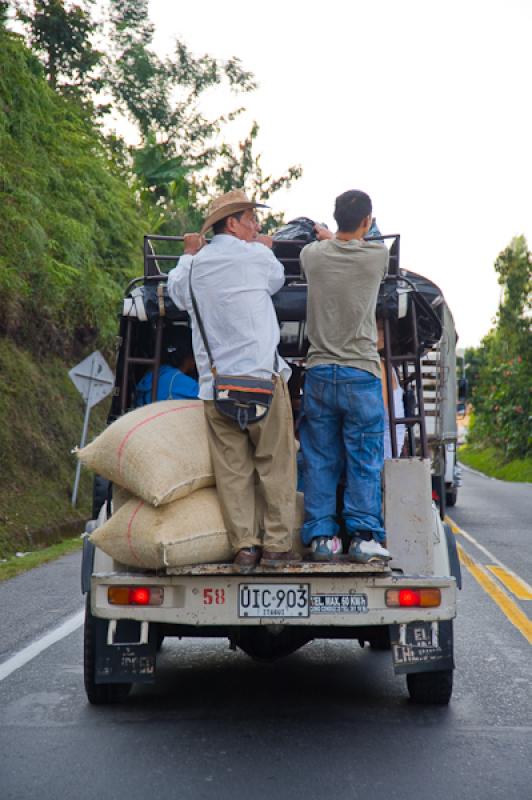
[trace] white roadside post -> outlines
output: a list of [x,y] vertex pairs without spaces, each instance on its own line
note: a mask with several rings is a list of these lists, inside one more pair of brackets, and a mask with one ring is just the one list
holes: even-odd
[[[100,351],[96,351],[70,370],[68,375],[86,402],[86,406],[80,448],[85,446],[88,428],[90,409],[110,394],[114,386],[114,375]],[[80,477],[81,464],[78,460],[72,497],[72,506],[75,507],[76,503]]]

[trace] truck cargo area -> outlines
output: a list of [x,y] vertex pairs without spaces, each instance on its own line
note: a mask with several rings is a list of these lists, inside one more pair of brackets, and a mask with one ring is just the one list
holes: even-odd
[[[120,702],[126,698],[133,685],[155,681],[160,648],[165,638],[221,637],[253,658],[267,661],[285,657],[315,639],[350,639],[390,653],[395,673],[406,676],[408,692],[414,702],[445,704],[451,699],[453,679],[453,620],[456,614],[456,589],[461,587],[460,568],[453,536],[433,502],[434,440],[440,451],[452,438],[448,399],[455,391],[431,390],[421,361],[434,347],[454,347],[452,321],[438,288],[420,276],[399,269],[399,236],[390,250],[390,274],[382,284],[377,313],[384,322],[386,365],[390,392],[392,367],[398,375],[405,395],[405,416],[397,419],[389,409],[393,457],[385,461],[383,477],[384,521],[392,561],[356,565],[343,556],[329,563],[314,563],[307,554],[302,561],[274,568],[258,566],[246,574],[230,563],[207,563],[153,570],[119,564],[91,543],[89,534],[113,513],[112,488],[99,478],[95,485],[94,520],[89,523],[84,543],[82,586],[87,597],[85,631],[85,685],[89,701],[96,704]],[[178,311],[166,295],[166,276],[158,266],[175,258],[155,251],[156,246],[179,245],[179,237],[145,237],[145,274],[128,288],[121,321],[115,392],[109,417],[110,424],[135,407],[135,387],[144,370],[153,368],[153,401],[157,395],[157,376],[165,337],[172,326],[189,324],[186,313]],[[279,257],[285,264],[286,286],[273,297],[281,332],[280,352],[300,378],[304,369],[306,350],[306,285],[299,269],[298,251],[291,255],[292,243]],[[399,453],[394,433],[398,424],[407,426],[406,446]],[[426,427],[424,390],[429,400],[431,425]]]

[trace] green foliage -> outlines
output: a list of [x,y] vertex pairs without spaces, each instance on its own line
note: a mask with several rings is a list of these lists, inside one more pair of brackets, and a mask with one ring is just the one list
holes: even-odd
[[[37,360],[25,349],[16,346],[10,339],[0,337],[0,373],[2,377],[2,390],[0,394],[0,454],[0,558],[16,549],[29,550],[38,541],[46,541],[48,530],[52,531],[63,523],[86,519],[90,513],[92,493],[92,475],[82,470],[78,507],[74,512],[70,505],[77,461],[70,451],[80,442],[84,410],[82,398],[68,377],[68,368],[77,362],[65,364],[63,360],[50,354],[45,359]],[[109,402],[102,402],[90,413],[89,440],[104,428]],[[27,533],[41,530],[44,536],[29,538]]]
[[[18,5],[33,51],[5,27],[9,3],[0,3],[0,291],[0,375],[5,376],[0,394],[0,428],[0,463],[0,554],[32,548],[28,532],[87,516],[91,483],[88,475],[82,475],[80,511],[73,515],[69,505],[76,463],[70,453],[81,432],[82,403],[68,378],[65,361],[70,367],[96,347],[109,351],[116,332],[116,316],[126,282],[142,273],[142,234],[149,232],[176,234],[199,228],[211,192],[241,186],[262,200],[300,175],[296,166],[278,180],[264,175],[259,158],[252,151],[258,128],[235,150],[219,144],[222,127],[241,112],[239,108],[210,120],[198,110],[202,92],[219,84],[244,93],[256,87],[253,77],[236,59],[221,61],[208,56],[194,57],[183,42],[177,42],[173,58],[161,61],[150,48],[153,34],[144,0],[112,0],[114,36],[104,61],[93,45],[96,28],[90,12],[92,0],[77,5],[59,0],[37,0]],[[131,149],[116,135],[103,136],[100,127],[103,107],[95,108],[93,92],[102,86],[105,78],[120,106],[137,122],[143,141]],[[91,421],[103,425],[103,412],[99,406]]]
[[[254,76],[243,68],[238,58],[220,60],[209,55],[195,56],[183,41],[177,39],[172,57],[160,58],[152,48],[154,29],[148,17],[148,0],[109,0],[105,55],[93,48],[94,35],[98,28],[91,15],[92,0],[85,0],[83,7],[63,0],[21,0],[18,17],[25,23],[30,43],[41,59],[51,85],[81,101],[79,112],[92,126],[106,112],[106,106],[93,107],[98,89],[104,88],[113,96],[116,107],[137,125],[141,138],[140,146],[127,149],[120,145],[116,136],[110,136],[106,147],[115,160],[115,167],[137,194],[150,232],[178,233],[197,228],[213,193],[244,186],[252,195],[265,199],[300,176],[301,168],[293,166],[280,178],[264,175],[259,155],[252,153],[259,126],[255,122],[248,137],[235,148],[222,141],[224,126],[244,111],[240,106],[210,119],[200,109],[203,94],[215,86],[244,94],[257,88]],[[282,215],[267,217],[264,228],[269,229],[283,223]]]
[[9,8],[10,4],[8,0],[0,0],[0,26],[4,26],[8,18]]
[[94,76],[94,71],[101,62],[103,54],[94,48],[91,40],[97,27],[93,21],[89,10],[94,0],[88,0],[85,8],[77,4],[71,4],[67,8],[62,0],[33,0],[33,2],[20,2],[17,14],[18,19],[26,25],[32,48],[41,55],[50,85],[53,89],[60,88],[94,89],[99,85]]
[[[219,60],[207,55],[195,57],[181,40],[176,41],[174,56],[161,61],[151,48],[154,31],[147,14],[148,0],[110,0],[112,27],[113,59],[108,63],[107,78],[116,102],[137,124],[142,137],[141,146],[130,150],[144,207],[152,223],[152,230],[169,234],[197,228],[209,197],[213,194],[243,187],[253,195],[265,199],[282,187],[288,186],[301,175],[301,167],[290,167],[286,175],[279,178],[264,175],[259,156],[252,153],[259,126],[255,122],[248,137],[235,149],[219,140],[224,126],[243,111],[240,107],[210,120],[198,109],[203,93],[213,87],[226,87],[239,92],[249,92],[257,87],[253,75],[243,69],[239,59]],[[282,223],[282,216],[270,216],[266,222],[266,229]]]
[[[226,144],[221,145],[220,154],[222,162],[212,182],[218,192],[222,193],[238,188],[244,189],[250,197],[259,201],[266,200],[277,191],[282,188],[289,188],[293,182],[301,176],[302,172],[301,167],[293,166],[289,168],[287,174],[278,178],[274,178],[270,175],[265,175],[262,167],[260,154],[254,154],[254,146],[259,130],[258,124],[254,122],[248,136],[239,145],[237,150]],[[282,224],[284,219],[282,214],[268,214],[263,221],[262,231],[274,230]]]
[[514,482],[532,482],[532,456],[515,459],[508,461],[503,453],[492,447],[486,448],[463,445],[459,448],[458,457],[461,462],[491,477]]
[[[43,564],[51,561],[68,554],[79,551],[82,546],[82,539],[79,535],[74,538],[69,538],[50,546],[24,553],[23,557],[14,555],[0,562],[0,581],[7,580]],[[32,543],[26,543],[25,546],[33,548]]]
[[174,57],[161,60],[151,48],[154,30],[148,19],[148,0],[109,0],[111,23],[110,38],[112,47],[111,58],[107,61],[106,74],[109,87],[117,103],[139,127],[143,140],[147,140],[151,133],[158,133],[159,141],[172,144],[175,155],[188,159],[193,157],[196,162],[208,163],[216,152],[211,148],[206,148],[206,140],[218,133],[223,123],[236,112],[209,121],[198,109],[198,98],[206,89],[224,84],[245,93],[255,88],[254,76],[242,69],[239,59],[224,61],[207,56],[195,57],[181,40],[176,42]]
[[467,352],[473,379],[473,389],[474,421],[470,428],[469,441],[478,444],[491,445],[497,448],[507,459],[525,457],[532,452],[532,338],[531,257],[524,237],[517,237],[499,256],[495,264],[499,282],[503,288],[503,295],[497,317],[497,324],[484,339],[479,349]]
[[3,211],[0,217],[0,288],[3,298],[0,331],[21,340],[30,340],[35,350],[52,348],[59,352],[68,351],[76,338],[82,346],[99,330],[99,346],[108,345],[116,332],[114,317],[126,280],[140,273],[141,244],[145,226],[132,189],[115,166],[99,134],[78,103],[58,95],[49,88],[34,57],[24,47],[19,38],[0,28],[0,201]]

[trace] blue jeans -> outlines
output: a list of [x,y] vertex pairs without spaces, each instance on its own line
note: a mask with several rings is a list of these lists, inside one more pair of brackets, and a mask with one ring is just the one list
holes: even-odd
[[339,528],[336,519],[336,490],[345,464],[346,481],[343,514],[347,531],[351,537],[359,531],[370,533],[375,540],[382,542],[385,537],[381,506],[381,473],[383,466],[384,409],[381,380],[366,371],[334,365],[311,367],[306,374],[299,431],[303,464],[303,476],[305,499],[305,522],[301,534],[304,544],[309,545],[314,537],[337,535]]

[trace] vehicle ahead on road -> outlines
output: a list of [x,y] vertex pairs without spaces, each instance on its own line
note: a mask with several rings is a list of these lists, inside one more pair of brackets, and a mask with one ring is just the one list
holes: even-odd
[[447,306],[444,302],[440,311],[442,323],[442,334],[440,338],[421,359],[427,437],[431,455],[432,469],[433,496],[440,510],[440,516],[444,519],[446,507],[456,505],[458,489],[461,484],[461,469],[457,462],[458,429],[457,418],[459,398],[463,396],[463,381],[457,381],[456,358],[456,346],[457,338],[453,318]]
[[[396,674],[405,674],[410,698],[416,702],[446,704],[451,697],[453,676],[453,620],[456,614],[456,589],[460,582],[460,569],[453,537],[432,501],[430,452],[425,425],[421,358],[441,340],[444,302],[438,289],[423,278],[399,269],[399,236],[394,236],[390,254],[390,273],[382,283],[377,312],[384,322],[388,396],[392,397],[392,367],[399,376],[405,393],[405,417],[396,419],[392,403],[389,410],[393,457],[386,461],[384,471],[384,517],[393,559],[388,563],[353,564],[341,557],[337,562],[318,564],[305,559],[300,563],[273,569],[258,567],[249,575],[241,575],[232,564],[208,564],[149,571],[119,564],[91,543],[90,534],[112,514],[112,486],[99,477],[95,480],[94,519],[88,522],[83,551],[82,586],[86,599],[84,684],[91,704],[114,703],[126,698],[133,683],[154,682],[158,649],[165,637],[227,637],[232,648],[238,647],[254,658],[269,660],[288,655],[310,641],[321,638],[354,639],[375,649],[390,649]],[[177,256],[154,252],[154,247],[173,248],[180,237],[145,236],[144,275],[128,286],[121,318],[115,392],[108,423],[136,407],[135,388],[146,369],[153,369],[152,400],[156,399],[161,355],[176,326],[189,325],[187,314],[177,310],[166,294],[166,276],[159,266]],[[285,266],[286,284],[273,298],[281,329],[280,353],[294,366],[293,382],[301,376],[308,345],[306,334],[306,285],[299,266],[299,252],[304,242],[276,240],[274,250]],[[408,431],[403,452],[398,453],[394,429],[402,422]],[[440,413],[437,397],[433,400],[433,413]],[[294,398],[300,392],[299,385],[291,385]]]

